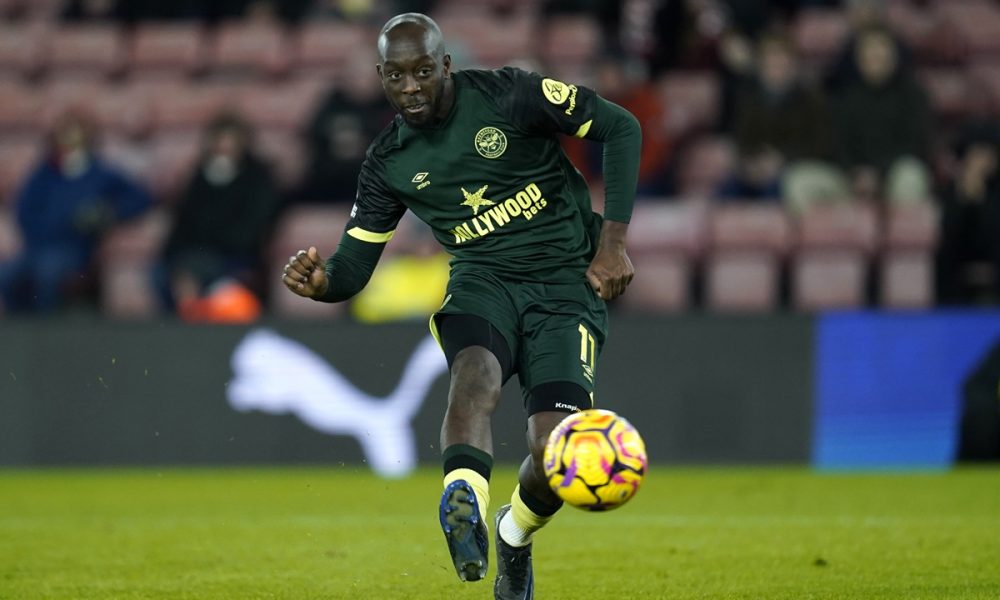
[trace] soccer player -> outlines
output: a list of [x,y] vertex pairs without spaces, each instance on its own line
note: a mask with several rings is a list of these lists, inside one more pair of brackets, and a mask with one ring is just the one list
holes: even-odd
[[[452,256],[450,280],[442,306],[430,322],[450,365],[450,390],[441,432],[445,487],[440,503],[440,520],[457,573],[464,582],[482,579],[486,575],[489,543],[486,524],[492,456],[491,418],[500,398],[501,387],[516,372],[526,408],[528,450],[510,501],[495,516],[497,569],[494,591],[496,599],[532,598],[534,586],[531,559],[532,537],[562,506],[544,476],[542,457],[548,434],[566,414],[592,406],[596,360],[606,337],[607,321],[606,301],[621,295],[635,274],[624,246],[636,186],[641,138],[638,122],[631,114],[587,89],[516,69],[453,71],[438,25],[425,15],[408,12],[388,20],[378,39],[378,72],[388,99],[399,115],[372,143],[360,172],[356,200],[336,253],[325,261],[314,246],[291,257],[281,278],[295,294],[327,302],[345,301],[362,289],[407,208],[431,227],[437,239]],[[592,210],[586,182],[562,152],[556,134],[574,135],[604,143],[605,208],[603,218]]]

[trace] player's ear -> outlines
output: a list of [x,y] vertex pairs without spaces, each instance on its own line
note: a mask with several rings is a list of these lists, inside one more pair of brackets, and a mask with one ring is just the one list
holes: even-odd
[[379,79],[382,80],[383,78],[383,73],[382,64],[380,63],[376,63],[376,68],[378,75]]
[[444,76],[446,77],[450,75],[451,59],[450,54],[445,54],[442,59],[443,71]]

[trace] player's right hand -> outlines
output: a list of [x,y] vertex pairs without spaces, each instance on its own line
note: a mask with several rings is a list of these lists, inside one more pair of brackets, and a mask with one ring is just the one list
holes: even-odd
[[326,293],[328,286],[328,281],[325,269],[325,260],[320,257],[315,247],[311,247],[307,250],[301,250],[296,254],[290,257],[288,262],[283,269],[282,280],[289,290],[298,295],[314,299],[322,297]]

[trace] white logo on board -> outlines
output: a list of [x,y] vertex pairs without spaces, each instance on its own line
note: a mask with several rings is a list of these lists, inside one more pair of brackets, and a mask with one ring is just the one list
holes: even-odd
[[354,385],[326,360],[302,344],[265,329],[257,329],[248,334],[236,348],[231,361],[235,375],[227,387],[228,402],[233,408],[243,412],[253,410],[274,414],[291,413],[316,430],[332,435],[350,435],[357,439],[373,471],[384,477],[400,477],[409,474],[417,465],[416,438],[410,422],[421,406],[435,380],[448,369],[441,349],[432,337],[425,338],[414,350],[394,391],[384,398],[373,397]]

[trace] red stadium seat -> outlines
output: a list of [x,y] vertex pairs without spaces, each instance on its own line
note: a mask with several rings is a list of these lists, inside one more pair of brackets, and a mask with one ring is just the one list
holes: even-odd
[[690,304],[690,282],[693,262],[687,257],[680,254],[672,254],[658,255],[654,253],[638,253],[630,256],[636,271],[636,277],[628,287],[626,293],[617,301],[630,310],[642,312],[675,312],[685,310]]
[[[306,126],[327,88],[321,80],[306,78],[297,78],[277,86],[266,84],[250,84],[234,97],[235,105],[243,116],[258,128],[284,129],[290,131],[301,131]],[[374,77],[374,66],[371,73]]]
[[919,63],[927,63],[938,64],[955,62],[961,56],[962,46],[954,31],[950,29],[934,11],[919,7],[907,0],[888,3],[887,9],[887,20],[889,25],[913,51]]
[[893,206],[889,208],[886,218],[885,245],[888,250],[932,250],[937,242],[938,226],[938,211],[932,203],[914,203],[916,204]]
[[975,99],[971,97],[971,89],[969,75],[965,69],[943,68],[925,69],[919,73],[920,79],[929,95],[932,108],[936,115],[946,118],[962,117],[969,113],[973,106]]
[[635,205],[629,232],[629,253],[636,270],[636,277],[621,300],[622,306],[641,311],[676,311],[686,309],[691,301],[691,278],[694,266],[704,249],[706,234],[706,207],[696,202],[656,201],[648,200]]
[[124,67],[126,56],[125,37],[117,26],[109,24],[87,24],[85,25],[65,25],[54,31],[49,39],[47,62],[51,76],[60,77],[82,77],[109,76],[118,72]]
[[289,54],[288,43],[284,31],[277,25],[235,22],[221,24],[210,41],[208,55],[208,66],[213,77],[230,78],[254,78],[274,76],[284,73],[289,66]]
[[647,199],[636,203],[629,228],[629,241],[630,251],[658,253],[664,251],[681,253],[694,257],[699,257],[705,248],[707,228],[707,207],[699,202],[687,202],[665,199]]
[[831,249],[808,252],[802,252],[795,257],[792,274],[792,286],[793,304],[796,309],[809,311],[854,308],[862,306],[865,302],[865,293],[868,269],[866,258],[860,251],[844,249],[840,250]]
[[841,10],[819,9],[809,9],[801,12],[795,22],[793,32],[794,39],[804,60],[813,67],[823,67],[829,62],[847,38],[849,25],[845,12]]
[[733,172],[736,167],[736,149],[731,139],[720,136],[703,136],[694,140],[680,152],[677,177],[678,190],[683,197],[712,197],[719,187]]
[[173,202],[188,183],[200,150],[200,132],[182,132],[174,134],[161,134],[154,138],[150,151],[152,155],[152,163],[156,167],[149,174],[149,178],[145,183],[154,195],[164,202]]
[[374,41],[364,28],[356,25],[336,21],[306,22],[294,38],[293,59],[296,73],[330,76],[335,76],[342,72],[350,60],[351,56],[361,48],[374,47]]
[[200,71],[205,66],[205,38],[202,26],[198,23],[142,23],[137,26],[133,35],[129,51],[129,75],[134,78],[149,78],[183,76],[190,76]]
[[541,35],[540,58],[546,63],[554,66],[577,65],[587,65],[597,58],[601,51],[601,36],[597,23],[588,15],[555,16],[548,22]]
[[933,304],[933,258],[938,232],[938,216],[936,207],[929,203],[890,207],[886,218],[885,251],[881,259],[880,296],[882,305],[891,308],[927,308]]
[[0,88],[0,131],[5,137],[14,134],[37,134],[44,124],[43,113],[40,109],[42,102],[42,97],[35,88],[11,83],[4,83]]
[[350,209],[347,205],[332,206],[297,206],[290,209],[278,225],[270,247],[267,271],[264,278],[269,288],[270,307],[275,314],[282,317],[307,319],[328,318],[343,314],[345,310],[344,303],[330,304],[299,297],[289,291],[281,280],[282,269],[291,255],[310,246],[316,246],[322,256],[327,256],[335,250],[344,229]]
[[880,239],[877,215],[873,207],[866,204],[830,204],[813,206],[799,217],[798,248],[792,264],[792,290],[794,307],[805,310],[837,309],[859,307],[865,303],[870,258],[877,249]]
[[16,193],[24,184],[27,177],[40,159],[42,149],[38,139],[31,138],[11,138],[0,141],[0,205],[11,204]]
[[50,128],[58,117],[70,110],[79,112],[95,120],[95,124],[100,125],[101,121],[96,107],[97,99],[105,89],[102,81],[92,79],[62,78],[51,78],[37,88],[42,100],[39,109],[42,126],[46,129]]
[[719,82],[716,74],[710,71],[670,72],[662,77],[657,85],[658,92],[666,106],[667,121],[666,128],[672,138],[677,139],[694,130],[704,130],[713,126],[718,118],[720,98]]
[[777,308],[779,299],[780,261],[775,254],[767,250],[734,250],[715,251],[707,260],[705,269],[706,291],[705,297],[707,307],[716,311],[769,311]]
[[969,59],[977,60],[985,56],[995,56],[1000,50],[1000,8],[989,0],[951,0],[947,2],[935,2],[931,8],[943,26],[950,29],[963,46],[965,54]]
[[910,251],[897,251],[886,254],[881,263],[880,291],[880,300],[883,307],[890,308],[922,309],[931,307],[934,301],[933,286],[933,256],[930,252]]
[[733,250],[756,249],[766,250],[779,255],[787,252],[791,241],[791,227],[788,216],[783,207],[777,204],[732,204],[714,208],[711,214],[709,226],[709,242],[714,250]]
[[791,241],[789,220],[782,206],[774,204],[755,204],[751,205],[729,205],[716,208],[711,215],[709,227],[709,243],[712,249],[706,259],[705,295],[707,306],[715,310],[740,311],[757,311],[772,310],[778,305],[782,258]]
[[36,74],[42,66],[43,50],[47,37],[48,30],[47,26],[4,24],[0,26],[0,78],[5,80],[30,78]]
[[859,204],[827,204],[814,206],[801,215],[799,221],[798,241],[801,248],[808,250],[823,249],[853,249],[869,255],[876,250],[879,240],[878,217],[872,205]]
[[174,88],[170,93],[158,94],[151,98],[153,128],[159,131],[200,130],[208,121],[227,108],[235,108],[236,91],[233,86],[210,84],[193,84]]
[[256,137],[256,149],[262,157],[270,162],[280,187],[286,190],[294,189],[301,180],[306,164],[306,154],[301,137],[297,132],[284,129],[272,129],[258,130]]
[[101,291],[100,296],[101,309],[105,315],[117,318],[135,318],[148,317],[157,313],[160,309],[152,281],[152,271],[169,231],[170,219],[166,211],[155,210],[134,221],[117,226],[103,239],[98,252]]
[[153,111],[152,100],[158,94],[169,94],[180,88],[177,83],[154,85],[133,80],[125,84],[103,86],[93,99],[93,110],[104,132],[111,135],[122,135],[140,137],[148,133],[153,125]]
[[447,39],[456,41],[468,52],[475,65],[491,68],[499,67],[521,59],[530,57],[538,24],[533,14],[523,11],[500,17],[477,11],[460,10],[444,15],[437,21]]

